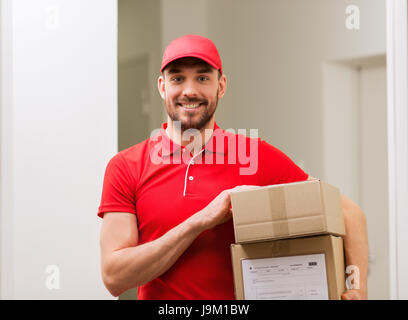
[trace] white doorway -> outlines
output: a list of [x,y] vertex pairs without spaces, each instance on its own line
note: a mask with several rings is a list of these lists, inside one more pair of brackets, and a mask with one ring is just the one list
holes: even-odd
[[367,217],[367,225],[370,251],[368,277],[367,283],[369,299],[390,299],[389,268],[388,196],[387,129],[386,62],[384,55],[342,61],[331,62],[324,65],[323,70],[324,82],[324,148],[325,180],[339,187],[341,192],[360,205]]

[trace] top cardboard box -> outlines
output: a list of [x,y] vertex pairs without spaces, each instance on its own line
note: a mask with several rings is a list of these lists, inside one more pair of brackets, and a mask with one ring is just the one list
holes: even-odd
[[251,190],[231,192],[231,198],[235,238],[236,243],[242,243],[307,236],[322,234],[331,234],[339,236],[345,236],[345,228],[339,189],[317,179],[299,182],[267,186]]

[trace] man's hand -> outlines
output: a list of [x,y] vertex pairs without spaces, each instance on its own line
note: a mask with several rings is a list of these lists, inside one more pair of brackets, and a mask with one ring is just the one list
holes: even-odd
[[202,210],[195,215],[195,218],[199,219],[200,222],[204,229],[210,229],[220,224],[227,222],[232,217],[231,204],[231,200],[230,193],[233,191],[240,191],[251,190],[256,189],[261,187],[257,186],[247,185],[242,185],[231,189],[224,190],[212,201]]
[[204,229],[210,229],[229,220],[231,218],[230,199],[229,190],[224,190],[215,198],[202,210],[198,212],[195,216],[200,222]]
[[230,191],[260,188],[255,186],[239,186],[235,188],[223,191],[210,203],[203,209],[155,240],[138,245],[139,239],[138,228],[136,216],[130,213],[105,213],[101,234],[102,270],[104,283],[113,296],[117,296],[127,290],[144,284],[161,275],[170,268],[197,237],[202,232],[225,222],[231,218],[231,206]]
[[360,291],[355,289],[345,291],[341,296],[341,299],[344,300],[362,300],[367,298],[363,297]]

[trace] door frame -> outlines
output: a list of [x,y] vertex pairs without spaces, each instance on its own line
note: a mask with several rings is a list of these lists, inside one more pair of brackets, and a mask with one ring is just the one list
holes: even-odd
[[408,131],[407,92],[408,79],[407,31],[408,27],[407,20],[407,0],[386,0],[386,30],[387,40],[386,44],[387,60],[387,94],[388,150],[388,165],[389,226],[390,282],[390,299],[408,299],[408,276],[406,272],[408,268],[408,253],[405,248],[408,238],[408,165]]

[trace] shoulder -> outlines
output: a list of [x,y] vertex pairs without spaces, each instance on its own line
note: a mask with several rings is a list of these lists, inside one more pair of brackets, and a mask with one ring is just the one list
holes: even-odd
[[296,171],[296,175],[300,175],[302,179],[306,179],[302,169],[298,167],[298,166],[294,161],[290,155],[285,152],[281,149],[265,141],[260,139],[259,144],[258,156],[261,166],[272,167],[276,168],[277,170],[284,171]]
[[266,156],[271,156],[279,158],[286,158],[288,157],[282,150],[275,146],[271,144],[266,141],[259,138],[259,148],[262,154]]
[[143,141],[125,149],[119,152],[112,158],[119,162],[124,162],[132,164],[143,162],[149,155],[150,150],[155,143],[157,139],[155,137],[151,137]]
[[121,151],[114,155],[109,161],[107,166],[107,170],[111,175],[126,176],[129,180],[134,182],[138,181],[141,174],[146,163],[149,159],[149,149],[152,143],[151,138],[145,140]]
[[217,128],[213,133],[215,137],[222,137],[229,140],[227,141],[230,142],[238,142],[239,144],[243,144],[247,145],[252,144],[257,144],[260,142],[260,138],[257,135],[257,131],[255,135],[251,128],[251,130],[242,129],[238,129],[237,131],[233,129],[226,129],[226,130],[219,128]]
[[287,158],[286,154],[278,148],[272,145],[258,136],[258,133],[251,130],[240,130],[236,131],[231,129],[224,130],[222,129],[218,129],[216,135],[226,138],[229,147],[234,146],[233,151],[235,148],[239,151],[255,152],[257,156],[261,158],[264,157],[268,158],[272,157],[277,158]]

